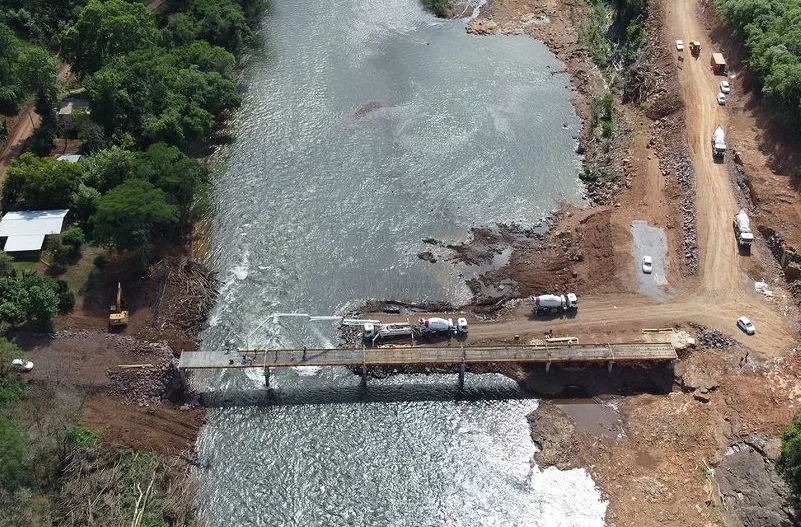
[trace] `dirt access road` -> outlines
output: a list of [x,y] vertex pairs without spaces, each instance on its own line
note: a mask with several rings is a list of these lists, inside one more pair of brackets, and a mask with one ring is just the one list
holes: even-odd
[[666,34],[685,41],[698,40],[701,44],[701,52],[696,59],[687,51],[678,52],[679,78],[685,105],[686,133],[696,177],[696,203],[703,289],[710,291],[727,291],[740,289],[740,268],[738,251],[732,240],[732,218],[738,208],[733,194],[731,181],[725,164],[715,162],[711,154],[710,139],[715,128],[719,125],[727,130],[728,118],[726,106],[718,106],[715,97],[719,90],[719,82],[727,78],[714,75],[708,62],[713,49],[706,32],[699,22],[697,12],[698,0],[677,0],[666,4]]

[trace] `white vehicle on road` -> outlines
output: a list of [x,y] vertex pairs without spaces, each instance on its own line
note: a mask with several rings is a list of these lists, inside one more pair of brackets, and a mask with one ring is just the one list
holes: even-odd
[[743,316],[737,319],[737,326],[748,335],[755,335],[755,327],[751,321],[747,317]]
[[34,365],[31,361],[23,360],[25,359],[13,359],[11,363],[14,370],[21,372],[28,372],[32,370]]
[[684,44],[682,40],[676,40],[676,47],[677,51],[683,51],[684,49]]
[[726,95],[723,93],[718,93],[716,99],[718,104],[721,105],[725,105],[726,103]]
[[728,81],[722,81],[720,84],[720,91],[724,94],[729,94],[730,92],[730,85]]
[[651,256],[643,256],[642,261],[642,272],[646,274],[651,274],[652,272],[653,264]]

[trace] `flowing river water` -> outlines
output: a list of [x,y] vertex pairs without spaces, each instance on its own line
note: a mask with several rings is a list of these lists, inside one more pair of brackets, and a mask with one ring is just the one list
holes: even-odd
[[[577,179],[580,163],[574,151],[579,122],[569,102],[571,92],[562,66],[543,45],[527,37],[471,37],[464,32],[464,21],[439,21],[423,11],[415,0],[390,0],[379,3],[346,0],[310,5],[299,0],[275,0],[262,30],[263,47],[251,58],[246,74],[248,92],[235,124],[237,140],[218,155],[221,170],[215,189],[214,249],[210,263],[225,283],[203,339],[204,348],[223,350],[229,346],[330,346],[337,342],[332,324],[289,317],[270,319],[271,312],[342,313],[369,298],[466,301],[467,289],[448,263],[431,264],[416,258],[428,236],[447,241],[465,240],[471,226],[515,222],[531,226],[563,202],[579,203],[582,191]],[[344,369],[297,368],[273,374],[273,394],[267,397],[259,371],[196,377],[199,387],[215,392],[199,442],[199,507],[207,526],[511,526],[602,525],[606,505],[585,470],[538,469],[525,417],[538,404],[502,376],[468,376],[464,393],[455,391],[456,376],[396,376],[360,387],[359,378]]]

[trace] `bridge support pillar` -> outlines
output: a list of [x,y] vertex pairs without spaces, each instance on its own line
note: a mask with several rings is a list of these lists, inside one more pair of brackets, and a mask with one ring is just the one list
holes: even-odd
[[367,384],[367,369],[366,364],[363,363],[361,367],[361,382],[362,386],[366,386]]
[[466,365],[463,361],[460,366],[458,377],[459,389],[462,390],[464,389],[464,381],[466,369]]
[[269,366],[264,368],[264,372],[265,386],[270,389],[270,370]]
[[607,371],[611,373],[613,367],[614,361],[610,360],[611,361],[607,361]]
[[551,364],[551,362],[550,361],[545,363],[545,372],[548,373],[550,372]]

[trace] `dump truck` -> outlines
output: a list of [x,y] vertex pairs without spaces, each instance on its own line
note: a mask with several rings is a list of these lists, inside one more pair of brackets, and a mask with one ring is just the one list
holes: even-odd
[[692,55],[697,57],[700,53],[701,46],[700,42],[696,41],[691,41],[689,44],[690,51]]
[[725,75],[727,72],[727,68],[725,60],[721,53],[712,53],[711,60],[710,64],[714,74],[719,75]]
[[552,294],[536,295],[529,298],[529,303],[537,315],[559,312],[564,312],[577,309],[577,296],[573,293],[569,293],[565,295],[556,295]]
[[718,126],[715,130],[712,136],[711,141],[713,158],[723,160],[726,150],[725,133],[722,127]]
[[741,209],[734,217],[733,225],[738,245],[743,249],[749,250],[754,238],[754,236],[750,228],[750,221],[745,209]]

